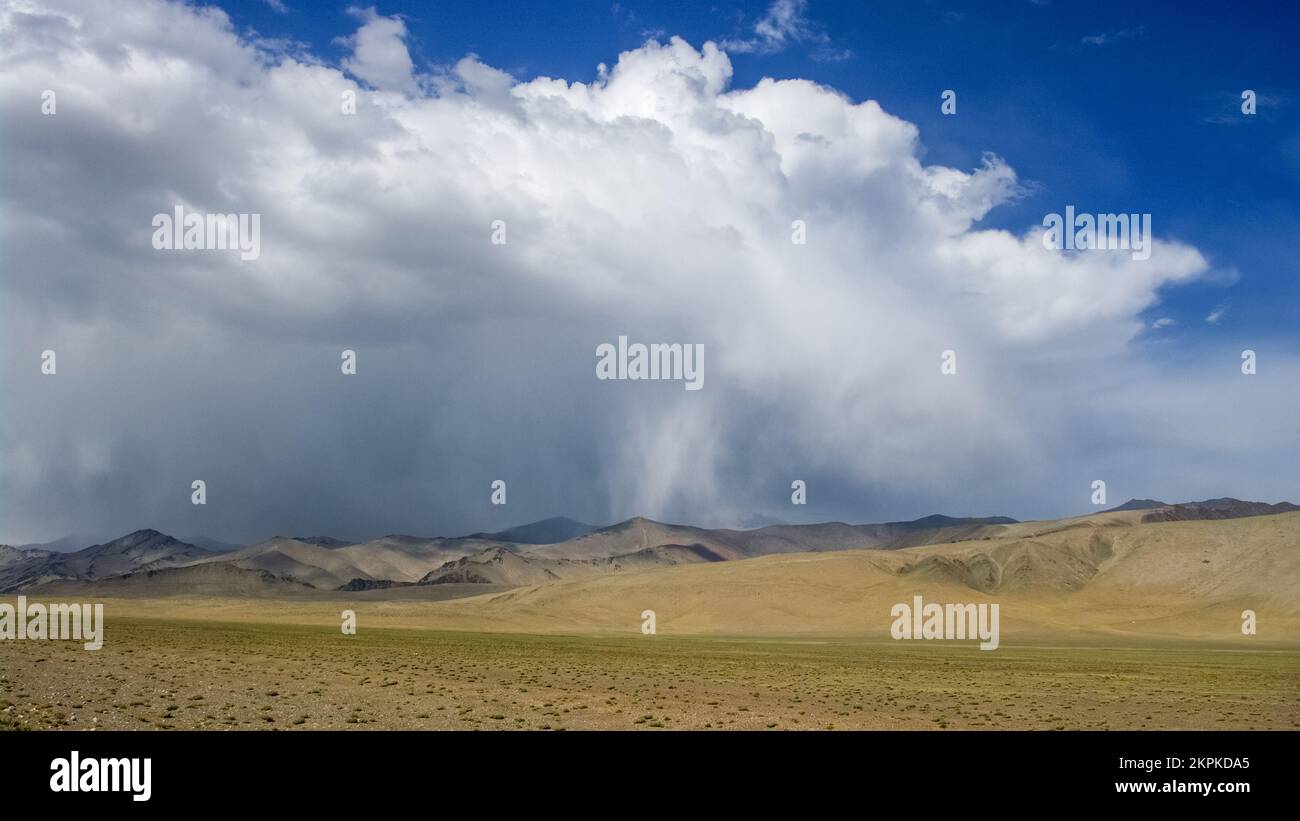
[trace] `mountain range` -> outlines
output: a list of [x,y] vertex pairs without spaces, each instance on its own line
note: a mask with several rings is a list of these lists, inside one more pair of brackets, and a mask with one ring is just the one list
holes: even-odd
[[[736,561],[783,554],[902,549],[1039,535],[1059,529],[1060,522],[1020,522],[1008,517],[969,518],[934,515],[911,521],[853,525],[837,522],[798,525],[778,524],[748,530],[710,529],[634,518],[602,529],[566,518],[552,518],[503,531],[458,537],[387,536],[357,544],[327,536],[275,537],[245,548],[199,538],[185,541],[148,529],[68,553],[30,546],[0,546],[0,593],[88,585],[108,592],[241,594],[371,590],[404,586],[461,585],[525,586],[563,580],[626,574],[657,568]],[[1300,506],[1215,499],[1181,504],[1134,499],[1106,513],[1064,522],[1110,516],[1126,524],[1243,518],[1299,511]],[[992,568],[968,565],[959,571],[937,558],[915,572],[955,573],[980,588]],[[1011,575],[1024,572],[1025,564],[1012,564]]]

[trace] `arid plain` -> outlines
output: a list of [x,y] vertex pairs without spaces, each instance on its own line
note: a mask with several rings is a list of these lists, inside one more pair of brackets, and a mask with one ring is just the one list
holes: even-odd
[[[87,652],[73,642],[15,641],[0,647],[0,727],[124,728],[745,729],[1193,728],[1294,729],[1300,722],[1300,513],[1195,521],[1159,521],[1148,513],[1125,511],[1051,522],[1002,524],[959,541],[902,548],[799,552],[621,570],[520,585],[454,583],[347,591],[302,590],[237,596],[153,591],[137,584],[54,583],[27,592],[30,598],[103,601],[106,621],[104,648]],[[982,652],[975,641],[891,640],[891,607],[919,594],[927,601],[998,603],[1001,615],[999,649]],[[344,610],[356,613],[356,635],[340,630]],[[655,612],[656,634],[642,634],[642,613]],[[1244,635],[1242,612],[1256,616],[1256,634]]]

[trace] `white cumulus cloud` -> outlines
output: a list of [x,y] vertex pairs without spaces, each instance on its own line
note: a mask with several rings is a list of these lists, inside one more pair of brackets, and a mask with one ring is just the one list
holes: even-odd
[[343,66],[349,73],[370,85],[382,90],[409,91],[415,88],[414,65],[406,45],[407,30],[404,22],[398,17],[387,17],[377,14],[373,7],[362,8],[354,7],[349,9],[350,13],[362,21],[362,25],[348,41],[354,50],[352,56],[344,60]]
[[[1224,452],[1192,437],[1216,429],[1225,391],[1180,383],[1185,406],[1166,406],[1156,385],[1175,378],[1135,361],[1131,346],[1162,289],[1197,279],[1208,263],[1192,245],[1157,238],[1148,261],[1120,252],[1064,253],[1043,248],[1036,226],[1017,233],[980,227],[983,217],[1021,193],[1011,161],[991,154],[971,170],[924,164],[918,127],[865,100],[798,78],[733,88],[726,50],[673,38],[627,51],[593,81],[514,77],[469,55],[438,77],[415,69],[402,20],[362,9],[343,64],[269,51],[239,37],[221,11],[148,0],[129,4],[0,3],[0,116],[4,121],[0,238],[11,260],[0,286],[7,313],[0,359],[8,406],[0,431],[0,497],[11,499],[10,527],[21,532],[149,525],[236,538],[300,529],[352,535],[480,529],[492,522],[485,489],[497,477],[510,481],[511,520],[565,514],[603,521],[635,514],[732,523],[757,512],[786,516],[790,479],[809,479],[812,514],[860,519],[914,513],[1062,512],[1104,468],[1130,477],[1133,495],[1194,492],[1179,464],[1190,446],[1210,465]],[[707,389],[595,380],[595,347],[625,334],[636,340],[704,344]],[[179,204],[198,211],[261,214],[261,258],[152,249],[150,218]],[[1232,478],[1252,477],[1277,450],[1235,439]],[[1296,437],[1265,400],[1274,388],[1261,381],[1257,435]],[[1155,442],[1134,433],[1144,412],[1185,422]],[[186,488],[205,477],[214,501],[197,521]],[[60,375],[46,380],[32,363],[44,348],[59,348]],[[358,376],[338,376],[341,349],[358,351]],[[39,94],[58,90],[58,115],[40,115]],[[958,375],[940,375],[942,351],[957,352]],[[489,242],[493,221],[507,223],[507,245]],[[357,92],[357,113],[341,114],[340,96]],[[795,220],[806,225],[807,244],[791,243]]]

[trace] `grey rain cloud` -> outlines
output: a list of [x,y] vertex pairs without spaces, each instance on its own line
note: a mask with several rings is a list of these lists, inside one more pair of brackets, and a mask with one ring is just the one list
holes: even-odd
[[[1296,431],[1289,409],[1300,374],[1295,355],[1260,339],[1228,338],[1209,350],[1172,352],[1140,342],[1160,290],[1205,277],[1211,266],[1189,239],[1157,238],[1152,257],[1046,251],[1033,224],[1019,234],[980,228],[981,217],[1020,192],[1012,163],[991,154],[972,171],[923,164],[918,128],[867,102],[797,78],[732,89],[729,57],[713,43],[647,42],[590,83],[545,78],[518,81],[470,56],[440,76],[422,75],[410,62],[400,21],[363,13],[343,67],[239,37],[221,10],[147,1],[124,5],[0,2],[0,249],[0,542],[42,541],[73,531],[114,535],[141,527],[234,540],[312,532],[355,538],[388,533],[457,534],[562,514],[600,523],[637,515],[723,526],[762,518],[880,520],[939,512],[1027,517],[1086,512],[1090,481],[1105,478],[1112,496],[1298,498]],[[675,383],[597,381],[595,347],[623,335],[636,340],[703,344],[708,352],[706,389],[688,392]],[[203,212],[261,214],[261,256],[152,249],[150,219],[179,205]],[[1260,351],[1259,375],[1242,378],[1236,356],[1245,347]],[[792,479],[808,481],[808,507],[790,508]],[[508,506],[489,505],[491,480],[508,481]],[[958,376],[940,376],[940,351],[958,352]],[[339,374],[342,349],[358,351],[358,375]],[[189,504],[190,481],[208,482],[208,505]],[[58,375],[40,374],[42,350],[58,352]],[[57,91],[57,115],[41,115],[41,90]],[[790,243],[792,220],[807,221],[807,245]],[[492,221],[507,222],[508,244],[490,244]],[[357,93],[357,113],[341,114],[343,92]]]

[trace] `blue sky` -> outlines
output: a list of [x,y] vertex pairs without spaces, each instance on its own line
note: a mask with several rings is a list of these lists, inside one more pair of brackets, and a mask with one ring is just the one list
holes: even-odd
[[[1138,343],[1178,342],[1180,347],[1256,345],[1300,338],[1300,267],[1293,250],[1300,237],[1300,63],[1300,10],[1292,3],[1199,3],[1193,16],[1183,3],[947,2],[836,2],[809,0],[803,13],[810,35],[782,48],[752,54],[729,51],[735,71],[732,87],[749,87],[763,77],[808,79],[836,88],[857,101],[874,98],[889,112],[919,125],[926,161],[970,170],[986,151],[1003,157],[1029,186],[1024,198],[990,212],[983,225],[1020,232],[1070,203],[1082,212],[1152,212],[1155,234],[1190,242],[1207,254],[1214,273],[1201,281],[1167,290],[1147,318],[1176,320]],[[404,19],[416,65],[449,65],[470,52],[523,80],[544,76],[591,82],[598,66],[653,37],[681,36],[697,48],[707,41],[745,40],[769,9],[769,0],[715,4],[688,2],[534,2],[506,0],[496,3],[384,2],[375,11]],[[263,0],[220,3],[238,27],[307,43],[314,54],[342,60],[357,22],[346,4],[284,2],[281,14]],[[950,87],[958,93],[958,116],[941,115],[939,94]],[[1258,114],[1241,115],[1240,94],[1246,88],[1258,92]]]

